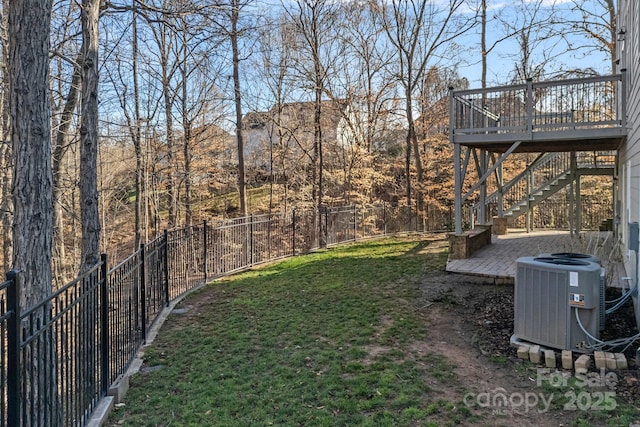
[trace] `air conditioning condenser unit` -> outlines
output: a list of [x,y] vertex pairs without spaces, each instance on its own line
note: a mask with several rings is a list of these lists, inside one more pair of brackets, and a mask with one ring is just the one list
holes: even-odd
[[590,352],[588,345],[595,338],[599,338],[600,318],[601,267],[595,263],[568,258],[542,257],[521,257],[517,261],[514,296],[514,339],[521,340],[557,349],[584,352]]

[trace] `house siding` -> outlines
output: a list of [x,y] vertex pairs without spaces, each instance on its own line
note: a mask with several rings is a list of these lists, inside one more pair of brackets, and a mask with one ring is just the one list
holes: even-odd
[[[617,214],[620,222],[619,236],[624,246],[624,261],[628,275],[638,283],[639,273],[636,263],[636,254],[627,249],[629,244],[628,229],[629,222],[640,222],[640,3],[636,0],[619,0],[618,5],[618,32],[624,31],[624,41],[618,40],[618,71],[626,70],[627,83],[626,87],[627,137],[619,149],[618,178],[618,193],[621,204]],[[636,319],[640,321],[640,307],[636,303]]]
[[[281,105],[279,111],[276,105],[269,112],[249,112],[243,119],[245,134],[245,156],[247,165],[270,170],[270,165],[264,162],[265,154],[269,152],[270,147],[277,146],[281,142],[278,134],[282,134],[284,144],[287,146],[287,155],[294,159],[303,157],[304,152],[308,153],[312,152],[314,141],[314,124],[315,104],[311,102],[295,102]],[[321,117],[322,142],[326,149],[326,145],[345,144],[349,143],[353,140],[354,135],[346,124],[345,116],[350,113],[343,104],[332,101],[323,101]],[[278,129],[278,122],[280,126],[280,133]]]

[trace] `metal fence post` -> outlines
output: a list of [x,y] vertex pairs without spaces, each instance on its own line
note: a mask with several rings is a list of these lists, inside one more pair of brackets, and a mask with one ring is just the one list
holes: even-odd
[[267,254],[267,260],[270,261],[273,259],[272,248],[272,228],[280,223],[280,220],[274,220],[280,216],[280,214],[274,215],[269,211],[267,226],[267,233],[266,242],[267,246],[266,250]]
[[250,242],[250,256],[249,263],[250,261],[250,266],[253,266],[255,258],[254,257],[254,217],[252,213],[250,216],[249,234]]
[[140,300],[142,326],[141,324],[142,332],[142,342],[145,343],[146,341],[146,303],[146,284],[145,269],[146,261],[145,248],[144,243],[140,243],[140,255],[141,259],[140,266],[139,283],[140,293],[139,293],[141,301]]
[[203,261],[204,277],[204,281],[206,282],[208,275],[207,249],[208,241],[207,243],[208,238],[207,233],[207,222],[205,219],[203,222]]
[[387,227],[386,208],[386,204],[387,203],[383,202],[383,235],[386,235],[387,233]]
[[295,207],[292,211],[292,255],[295,256],[296,254],[296,211]]
[[20,347],[21,343],[20,330],[20,287],[18,274],[14,269],[6,273],[6,279],[13,281],[12,285],[7,288],[7,309],[14,313],[7,320],[7,394],[7,426],[20,426],[20,408],[21,404],[20,385]]
[[357,206],[354,206],[353,216],[354,226],[354,241],[358,240],[357,239]]
[[325,212],[324,231],[324,247],[327,247],[329,242],[328,238],[329,234],[329,228],[328,230],[329,220],[329,206],[325,207]]
[[168,262],[169,254],[169,247],[168,232],[165,228],[164,233],[164,253],[163,258],[165,274],[164,286],[165,290],[165,303],[168,308],[170,301],[170,292],[169,288],[170,284],[169,275],[170,274],[169,269],[169,260]]
[[101,387],[102,392],[106,394],[109,386],[109,350],[110,346],[109,339],[109,323],[108,314],[109,304],[108,299],[107,254],[102,252],[101,257],[101,263],[100,272],[101,276],[100,285],[100,297],[101,305],[100,309],[101,315],[101,375],[102,382]]

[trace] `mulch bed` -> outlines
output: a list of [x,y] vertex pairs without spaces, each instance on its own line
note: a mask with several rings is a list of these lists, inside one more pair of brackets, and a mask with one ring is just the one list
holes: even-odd
[[[510,338],[513,333],[513,287],[506,286],[480,293],[481,295],[472,305],[476,323],[478,344],[482,353],[486,355],[507,357],[515,363],[519,363],[516,354],[516,349],[510,345]],[[636,405],[640,398],[640,374],[635,362],[636,350],[640,344],[640,339],[625,352],[630,369],[618,373],[619,379],[616,390],[616,396],[627,403]],[[607,317],[606,329],[602,332],[600,338],[604,340],[609,340],[632,336],[638,333],[632,302],[630,298],[620,309]],[[620,295],[620,289],[607,289],[607,300],[611,300]]]

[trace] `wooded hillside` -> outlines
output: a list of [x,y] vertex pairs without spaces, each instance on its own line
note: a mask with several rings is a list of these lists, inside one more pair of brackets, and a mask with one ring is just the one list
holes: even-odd
[[[94,2],[39,2],[52,8],[48,70],[51,135],[51,191],[53,218],[52,236],[54,277],[61,283],[77,275],[82,260],[95,259],[97,249],[117,260],[161,231],[207,219],[332,206],[386,203],[415,206],[423,212],[450,213],[453,196],[452,152],[448,137],[448,90],[479,86],[610,72],[616,39],[614,1],[608,0],[556,2],[518,0],[498,10],[498,2],[454,0],[443,2],[421,0],[337,2],[310,0],[272,3],[255,0],[135,2],[103,2],[99,6]],[[15,177],[27,173],[17,161],[9,111],[11,70],[9,36],[15,30],[3,13],[2,110],[1,130],[5,143],[0,145],[0,233],[3,242],[0,263],[6,271],[14,262],[15,220]],[[530,159],[522,155],[505,164],[505,179],[515,175]],[[90,206],[97,197],[97,211]]]

